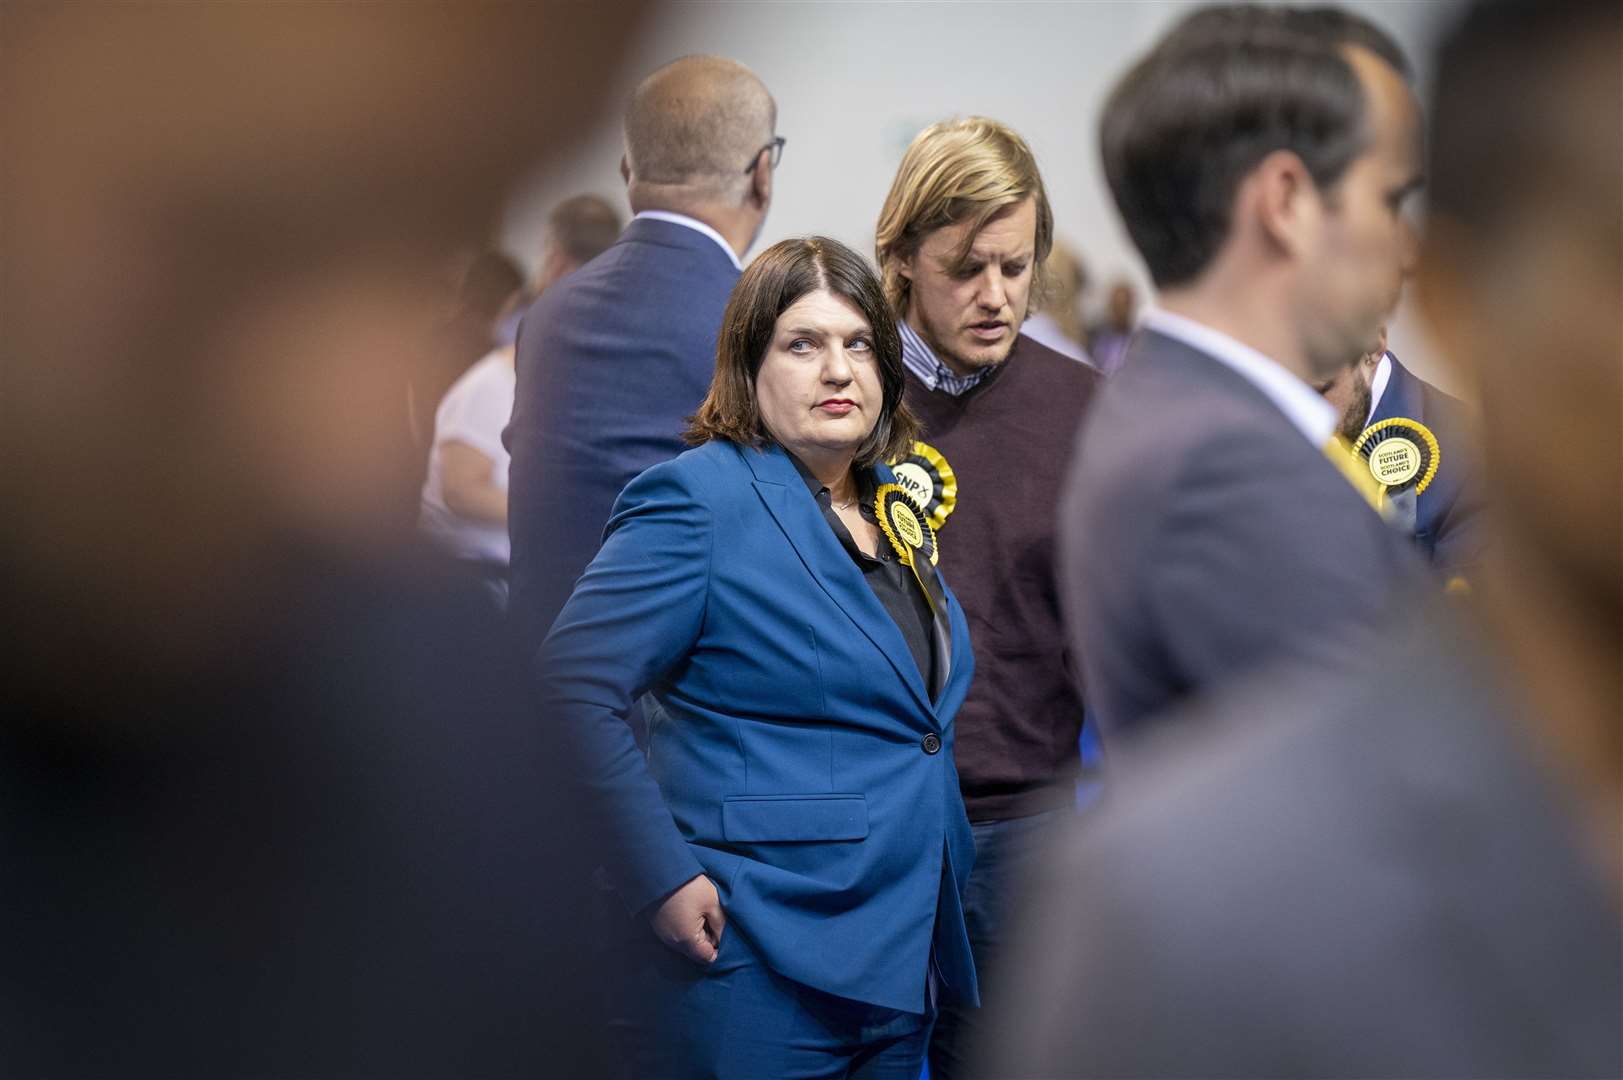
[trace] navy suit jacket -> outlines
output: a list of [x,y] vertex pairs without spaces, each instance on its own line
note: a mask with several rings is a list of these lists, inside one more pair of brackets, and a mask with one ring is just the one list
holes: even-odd
[[1425,491],[1416,496],[1414,538],[1425,554],[1445,577],[1465,573],[1480,558],[1485,544],[1485,525],[1479,475],[1469,432],[1466,405],[1417,377],[1388,352],[1392,370],[1389,381],[1371,417],[1370,424],[1397,417],[1412,419],[1426,426],[1439,441],[1439,470]]
[[[781,448],[747,449],[717,440],[649,470],[629,485],[616,505],[602,548],[574,591],[541,651],[548,720],[583,741],[610,837],[606,866],[629,909],[642,911],[702,872],[716,884],[728,917],[727,935],[740,929],[772,969],[791,980],[841,997],[921,1014],[932,945],[944,1000],[978,1001],[960,900],[974,851],[953,758],[953,720],[970,684],[973,662],[964,614],[948,590],[951,670],[933,702],[902,634],[830,527],[789,456]],[[658,699],[645,757],[635,744],[626,716],[644,691]]]
[[512,456],[509,475],[509,530],[511,537],[512,612],[527,646],[538,644],[596,550],[616,496],[642,471],[683,451],[682,432],[708,390],[714,368],[716,341],[723,312],[740,272],[713,239],[681,224],[634,218],[615,245],[539,297],[524,318],[517,346],[515,408],[504,438]]
[[1342,474],[1256,386],[1221,362],[1165,335],[1146,330],[1136,335],[1120,371],[1102,387],[1083,423],[1060,515],[1059,564],[1062,601],[1075,652],[1083,661],[1087,703],[1107,744],[1144,725],[1182,697],[1206,691],[1278,657],[1331,657],[1342,647],[1339,630],[1374,623],[1423,569],[1411,546],[1376,514]]

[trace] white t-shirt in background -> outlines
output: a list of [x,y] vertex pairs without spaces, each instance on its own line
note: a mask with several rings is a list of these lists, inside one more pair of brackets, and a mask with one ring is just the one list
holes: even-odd
[[510,543],[506,524],[473,520],[454,513],[445,505],[441,477],[443,444],[454,441],[464,443],[491,459],[493,466],[491,482],[502,489],[507,489],[510,458],[500,437],[512,414],[516,382],[511,346],[494,351],[475,363],[451,387],[436,410],[434,436],[421,498],[419,528],[456,557],[506,564],[510,561]]

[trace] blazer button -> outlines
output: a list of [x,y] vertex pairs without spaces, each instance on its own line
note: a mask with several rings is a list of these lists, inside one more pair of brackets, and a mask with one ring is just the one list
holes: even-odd
[[923,752],[928,755],[933,755],[938,753],[941,748],[941,740],[935,733],[931,732],[924,736],[921,743]]

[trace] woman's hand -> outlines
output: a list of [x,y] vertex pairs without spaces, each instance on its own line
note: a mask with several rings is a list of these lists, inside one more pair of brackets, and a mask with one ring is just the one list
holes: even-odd
[[715,886],[702,874],[689,880],[663,901],[654,911],[650,919],[653,930],[662,943],[698,964],[709,964],[715,960],[726,921]]

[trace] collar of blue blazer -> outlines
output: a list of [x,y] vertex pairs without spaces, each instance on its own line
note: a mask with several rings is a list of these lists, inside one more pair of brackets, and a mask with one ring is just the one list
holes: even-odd
[[[927,715],[936,716],[936,709],[902,634],[833,533],[785,450],[775,444],[762,448],[737,448],[754,476],[754,488],[813,577],[854,624],[887,659]],[[950,648],[944,657],[950,666],[938,701],[946,701],[959,665],[951,664],[951,655],[958,650]],[[877,483],[894,483],[894,476],[886,465],[876,465]]]

